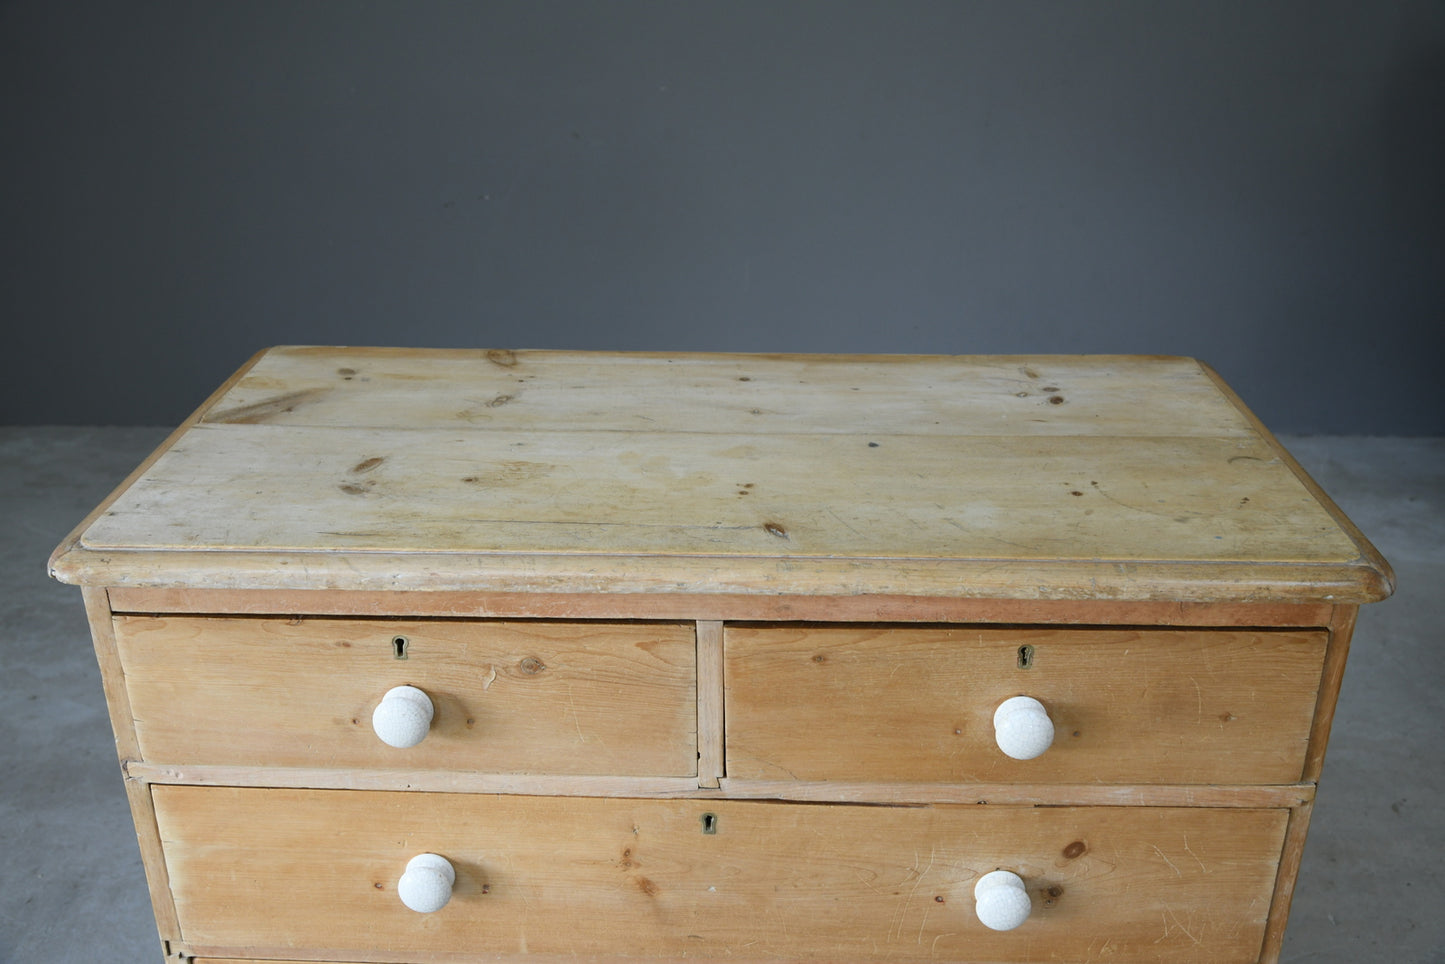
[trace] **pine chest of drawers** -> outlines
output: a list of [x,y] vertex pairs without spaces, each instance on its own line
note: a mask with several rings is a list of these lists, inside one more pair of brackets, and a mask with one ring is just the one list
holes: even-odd
[[264,351],[232,378],[55,551],[52,574],[83,589],[165,956],[181,960],[399,962],[600,960],[1257,962],[1277,959],[1357,607],[1391,592],[1390,568],[1213,373],[1180,358],[668,355],[295,348]]

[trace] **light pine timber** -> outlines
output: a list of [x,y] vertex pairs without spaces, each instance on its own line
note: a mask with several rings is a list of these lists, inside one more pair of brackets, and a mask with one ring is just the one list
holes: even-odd
[[[344,943],[386,916],[325,921],[339,941],[254,939],[220,946],[181,942],[169,871],[182,868],[177,893],[196,899],[197,862],[262,859],[213,829],[166,846],[153,801],[222,800],[201,822],[248,814],[264,837],[310,830],[305,846],[272,848],[312,886],[336,887],[336,876],[305,856],[333,844],[330,808],[373,849],[397,845],[377,810],[424,834],[448,828],[474,848],[477,807],[501,829],[510,871],[539,852],[560,881],[601,828],[681,827],[644,871],[636,849],[625,858],[652,927],[602,912],[621,935],[598,952],[752,960],[926,956],[958,960],[1276,960],[1358,605],[1391,593],[1391,568],[1209,366],[1184,358],[675,355],[302,348],[264,351],[233,376],[54,552],[52,574],[82,584],[166,953],[274,960],[473,961],[472,924],[461,942],[346,953]],[[433,759],[407,751],[401,766],[316,746],[306,719],[289,747],[257,753],[247,720],[210,721],[249,681],[273,680],[255,706],[272,725],[286,682],[277,653],[238,637],[210,655],[185,632],[133,649],[109,611],[210,630],[221,624],[413,624],[441,637],[474,620],[670,620],[679,634],[656,741],[592,769],[560,722],[633,742],[624,719],[654,680],[562,710],[556,698],[508,705],[509,724],[540,708],[556,725],[524,723],[541,758]],[[1148,732],[1105,760],[1092,717],[1039,760],[990,767],[953,746],[880,752],[877,744],[951,721],[942,706],[1010,676],[1000,665],[943,692],[934,667],[974,657],[967,640],[1035,633],[1055,655],[1092,642],[1097,657],[1134,633],[1148,657],[1127,648],[1123,674],[1145,680],[1142,717],[1098,659],[1038,674],[1057,724],[1088,707]],[[897,953],[941,847],[1003,847],[1025,861],[1056,820],[1095,827],[1093,814],[1108,815],[1108,833],[1086,830],[1088,855],[1108,870],[1070,882],[1028,926],[1070,923],[1061,949],[1058,929],[997,935],[998,949],[955,940],[924,907],[915,950]],[[786,626],[741,660],[742,620],[832,624],[832,631],[944,633],[947,646],[849,650],[857,665],[828,688],[784,665],[803,625]],[[732,869],[768,895],[678,937],[658,911],[695,913],[699,873]],[[1142,887],[1163,934],[1093,939],[1067,917],[1080,890],[1101,885],[1110,907],[1134,911]],[[850,871],[893,874],[895,903],[878,946],[878,914],[852,912],[854,880],[830,880],[829,848],[843,842]],[[1219,904],[1215,840],[1246,849],[1257,872],[1247,909]],[[814,732],[796,772],[777,773],[774,756],[734,740],[737,680],[750,707],[741,735],[773,727],[779,747]],[[558,905],[537,926],[502,915],[537,964],[574,958],[555,922],[575,912]],[[751,827],[733,864],[705,859],[722,835],[693,837],[698,806]],[[843,899],[817,910],[809,889],[778,899],[803,866]],[[359,684],[349,667],[301,696],[322,703]],[[836,745],[852,741],[870,772],[839,774]],[[476,652],[467,647],[442,673],[463,692]],[[201,737],[162,721],[168,689]],[[952,738],[991,736],[989,721],[966,716]],[[240,681],[221,679],[228,654],[245,649]],[[1188,822],[1181,851],[1160,828]],[[568,683],[597,682],[588,661]],[[578,873],[584,884],[603,870],[597,858]],[[214,927],[251,904],[225,904]],[[347,732],[369,732],[369,705]],[[1256,639],[1252,656],[1224,643]],[[353,851],[326,850],[344,868]]]
[[1269,604],[980,599],[954,597],[795,595],[574,594],[465,592],[365,592],[310,590],[275,591],[111,588],[108,594],[113,611],[137,614],[185,613],[278,614],[526,618],[756,620],[860,621],[1104,625],[1108,624],[1219,627],[1325,627],[1331,623],[1336,607],[1322,604]]
[[[1258,960],[1288,812],[1244,809],[783,806],[732,801],[653,801],[158,787],[154,789],[184,933],[193,952],[210,956],[309,957],[295,949],[325,948],[336,957],[386,961],[461,960],[463,948],[486,948],[488,955],[565,954],[600,948],[619,956],[751,959],[781,958],[1029,961],[1086,959],[1110,941],[1115,961],[1242,963]],[[970,888],[979,875],[1000,867],[1014,869],[1027,881],[1036,909],[1023,929],[990,933],[974,917]],[[394,885],[408,858],[423,851],[446,855],[459,873],[452,901],[437,914],[417,915],[399,904]],[[702,833],[704,814],[713,814],[716,834]]]
[[[1198,363],[1181,359],[773,358],[714,357],[550,355],[452,356],[421,352],[344,353],[280,348],[256,362],[242,381],[271,400],[224,396],[51,563],[59,579],[116,586],[273,589],[454,590],[726,594],[806,594],[1214,602],[1363,602],[1389,593],[1392,576],[1377,557]],[[491,395],[485,408],[520,412],[470,427],[436,420],[432,403],[453,405],[477,390],[476,370],[528,382],[526,391]],[[318,397],[317,376],[347,397],[375,389],[394,418],[377,423],[362,407],[339,403],[326,418],[298,418]],[[777,432],[731,416],[734,405],[759,406],[762,390],[779,391]],[[627,416],[629,399],[641,391],[669,399],[660,421]],[[1165,400],[1181,382],[1203,396],[1181,407]],[[397,373],[362,372],[381,360]]]
[[359,770],[224,766],[176,766],[130,761],[123,768],[130,778],[149,783],[206,786],[309,788],[349,790],[403,789],[414,792],[606,797],[769,800],[829,803],[920,805],[943,804],[999,804],[1037,806],[1249,807],[1262,808],[1292,807],[1314,798],[1314,784],[1270,786],[1060,784],[963,784],[851,783],[840,781],[809,783],[721,779],[717,788],[700,787],[696,778],[667,778],[505,774],[494,774],[437,770]]
[[718,788],[720,779],[725,775],[724,716],[725,691],[724,668],[724,625],[718,621],[702,621],[697,624],[698,710],[698,772],[700,788]]
[[1304,780],[1318,781],[1321,775],[1353,633],[1358,613],[1358,606],[1339,606],[1329,624],[1329,642],[1310,742],[1310,748],[1304,771]]
[[[1160,784],[1281,784],[1301,781],[1328,635],[1322,632],[1260,631],[907,628],[840,626],[728,626],[726,632],[728,775],[739,780],[946,783],[974,782]],[[1023,694],[1042,701],[1055,727],[1054,745],[1037,759],[1021,761],[1004,756],[994,741],[993,712],[1005,699]],[[1030,647],[1030,668],[1019,668],[1022,647]]]
[[[693,776],[697,773],[696,643],[692,624],[294,619],[118,616],[114,625],[141,753],[153,763],[366,769],[428,769],[530,774]],[[428,693],[437,714],[424,741],[401,750],[382,743],[372,730],[371,714],[389,688],[413,685]],[[393,641],[406,639],[406,659],[396,659]]]
[[[104,591],[91,587],[82,587],[82,594],[95,652],[101,671],[102,683],[119,757],[123,763],[139,755],[130,702],[119,660],[110,612]],[[149,788],[143,782],[127,779],[125,788],[147,879],[147,884],[160,941],[164,944],[177,938],[179,931]]]
[[207,423],[538,432],[566,425],[591,431],[712,432],[911,435],[926,434],[1140,435],[1157,433],[1164,424],[1174,435],[1249,436],[1254,429],[1218,392],[1207,371],[1193,359],[1125,356],[979,356],[686,354],[471,351],[280,347],[270,351],[208,409]]
[[1261,960],[1267,964],[1272,964],[1277,960],[1282,948],[1285,930],[1299,873],[1313,807],[1313,802],[1308,802],[1291,810],[1267,928]]
[[[258,564],[288,558],[299,588],[307,588],[306,573],[336,579],[348,563],[367,573],[367,554],[416,554],[439,570],[521,566],[534,556],[538,567],[656,581],[694,556],[733,567],[710,591],[763,586],[781,562],[829,573],[851,562],[861,586],[882,563],[935,572],[933,580],[982,577],[1009,562],[1055,569],[1059,592],[1114,568],[1141,593],[1155,574],[1167,584],[1172,567],[1220,570],[1219,578],[1278,580],[1274,567],[1316,570],[1340,580],[1359,563],[1357,547],[1261,442],[1208,439],[977,438],[890,437],[871,449],[865,440],[836,436],[718,436],[556,432],[526,435],[379,430],[202,426],[178,442],[82,536],[85,548],[99,552],[172,553],[180,566],[204,562],[205,554],[253,554]],[[1258,545],[1269,545],[1271,559],[1250,558]],[[902,591],[908,587],[884,582],[876,591]]]
[[[1257,434],[1276,451],[1281,462],[1291,470],[1310,494],[1336,521],[1340,528],[1359,548],[1361,560],[1377,573],[1382,587],[1386,587],[1386,596],[1394,588],[1395,576],[1391,566],[1358,528],[1255,414],[1231,386],[1210,366],[1201,363],[1202,370],[1213,381],[1223,397],[1230,401],[1245,418]],[[1341,599],[1340,602],[1378,601]]]
[[219,387],[175,429],[73,529],[53,552],[48,563],[48,571],[55,578],[94,586],[98,581],[66,580],[57,567],[57,562],[79,548],[84,532],[97,520],[107,513],[116,500],[149,471],[156,461],[193,427],[199,423],[203,415],[239,381],[244,378],[251,368],[267,354],[269,350],[262,350],[254,355]]

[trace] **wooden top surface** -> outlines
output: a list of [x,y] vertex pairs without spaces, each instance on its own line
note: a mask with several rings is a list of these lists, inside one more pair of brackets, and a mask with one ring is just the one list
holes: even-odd
[[263,353],[228,383],[55,554],[52,574],[81,584],[212,588],[850,594],[1211,601],[1370,601],[1389,594],[1393,577],[1384,561],[1206,367],[1183,358],[684,355],[286,347]]

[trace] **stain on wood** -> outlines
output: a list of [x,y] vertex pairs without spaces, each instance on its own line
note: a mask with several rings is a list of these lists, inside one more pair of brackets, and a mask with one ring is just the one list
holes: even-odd
[[238,407],[213,411],[207,415],[206,421],[214,423],[229,424],[255,424],[265,422],[278,415],[294,412],[298,407],[315,401],[327,394],[327,389],[310,388],[290,392]]

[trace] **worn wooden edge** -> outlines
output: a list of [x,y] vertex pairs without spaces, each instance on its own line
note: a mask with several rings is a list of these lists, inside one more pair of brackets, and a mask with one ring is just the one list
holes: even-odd
[[1335,611],[1329,604],[1291,603],[1220,603],[1024,600],[899,595],[805,596],[788,595],[606,594],[397,591],[158,589],[116,587],[109,590],[111,606],[118,613],[159,614],[296,615],[379,617],[401,616],[473,618],[650,619],[752,621],[901,622],[1140,625],[1230,627],[1325,627]]
[[124,588],[179,588],[196,585],[235,590],[308,590],[587,593],[721,595],[868,595],[991,599],[1214,603],[1365,603],[1380,598],[1371,571],[1352,564],[1285,562],[1264,564],[1231,562],[1107,560],[1052,562],[1046,560],[793,557],[670,555],[533,554],[224,551],[92,550],[77,547],[52,560],[52,575],[63,582]]
[[460,771],[290,767],[256,767],[229,765],[171,765],[131,759],[124,764],[128,777],[154,784],[344,790],[399,790],[545,796],[665,798],[693,796],[699,792],[697,775],[640,777],[545,774],[502,774]]
[[1311,495],[1332,518],[1340,529],[1355,545],[1359,553],[1360,587],[1362,595],[1355,597],[1337,597],[1335,601],[1364,603],[1382,600],[1394,593],[1396,578],[1393,569],[1385,558],[1249,407],[1219,373],[1206,363],[1196,360],[1205,374],[1212,379],[1221,394],[1235,406],[1259,435],[1275,452]]
[[1277,964],[1280,956],[1294,892],[1298,878],[1312,810],[1312,801],[1306,801],[1292,808],[1286,831],[1280,864],[1272,897],[1259,964]]
[[723,622],[715,620],[705,620],[697,622],[698,770],[698,784],[700,788],[718,788],[725,773],[724,714],[725,699],[724,674]]
[[492,360],[508,368],[530,356],[553,357],[584,355],[588,358],[626,358],[672,360],[772,360],[795,363],[802,362],[854,364],[859,363],[906,363],[922,360],[942,361],[976,359],[1005,364],[1045,363],[1049,361],[1154,361],[1184,363],[1198,362],[1191,356],[1160,354],[1104,353],[964,354],[934,353],[865,353],[674,351],[581,351],[570,349],[518,348],[440,348],[383,346],[276,345],[266,350],[289,355],[319,354],[328,357],[338,354],[367,358],[429,357],[444,359],[467,358]]
[[105,590],[82,586],[82,597],[90,629],[94,651],[101,673],[102,685],[118,757],[122,761],[140,756],[140,751],[122,665],[115,635],[112,611]]
[[1240,786],[1196,785],[1026,784],[895,784],[831,782],[796,783],[789,781],[740,780],[729,778],[721,781],[721,792],[725,798],[872,805],[908,805],[959,804],[1049,807],[1074,806],[1240,808],[1292,808],[1314,798],[1315,787],[1311,784]]
[[[138,742],[122,666],[117,648],[112,615],[105,591],[85,586],[82,595],[96,656],[101,672],[102,684],[116,749],[124,773],[127,760],[139,754]],[[148,786],[142,781],[135,781],[127,775],[124,785],[145,873],[160,942],[165,949],[180,936],[178,920],[172,897],[155,813]]]
[[67,576],[83,557],[88,559],[90,551],[81,546],[82,538],[87,529],[103,514],[146,472],[194,426],[200,423],[209,409],[227,393],[272,349],[268,348],[256,353],[213,392],[178,426],[64,538],[48,559],[47,570],[51,577],[63,582],[82,583],[86,580],[72,579]]
[[427,793],[460,792],[532,796],[621,797],[645,799],[720,799],[885,805],[957,805],[1072,806],[1260,808],[1279,809],[1295,807],[1314,798],[1314,784],[1270,785],[1265,786],[1056,784],[905,784],[828,782],[806,783],[720,779],[718,788],[699,788],[696,778],[609,777],[478,773],[463,771],[423,771],[253,767],[212,765],[178,766],[128,760],[125,770],[130,778],[152,784],[334,790],[404,790]]
[[[526,964],[635,964],[644,960],[663,964],[686,961],[726,961],[730,964],[798,964],[798,958],[759,957],[730,954],[722,956],[692,956],[685,958],[639,958],[587,953],[583,956],[527,953],[487,953],[480,958],[477,952],[378,951],[368,951],[365,962],[346,962],[346,964],[476,964],[480,960]],[[316,962],[339,964],[333,954],[321,949],[314,952],[294,947],[249,947],[241,948],[207,945],[197,945],[188,949],[188,954],[200,954],[196,957],[184,956],[185,964],[310,964]]]
[[168,869],[153,800],[148,783],[127,778],[125,786],[151,900],[159,940],[164,953],[169,954],[182,939],[182,932],[170,885]]
[[1329,636],[1321,678],[1315,716],[1312,725],[1302,779],[1317,783],[1321,775],[1358,613],[1358,606],[1341,606],[1336,608],[1328,627]]

